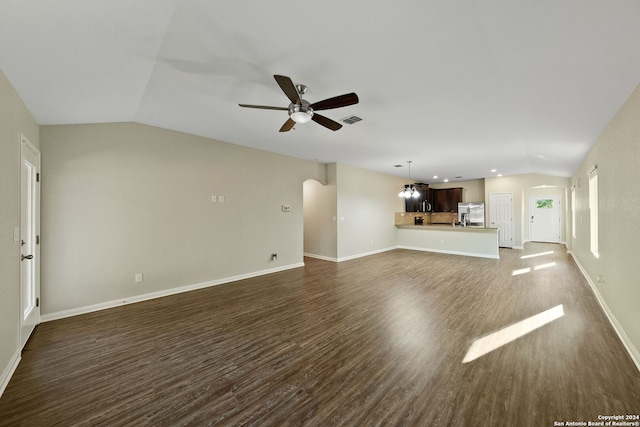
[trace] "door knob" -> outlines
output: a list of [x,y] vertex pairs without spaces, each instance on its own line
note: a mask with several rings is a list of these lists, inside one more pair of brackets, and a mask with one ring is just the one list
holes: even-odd
[[26,259],[33,259],[33,255],[29,255],[25,256],[26,255],[21,255],[21,261],[25,260]]

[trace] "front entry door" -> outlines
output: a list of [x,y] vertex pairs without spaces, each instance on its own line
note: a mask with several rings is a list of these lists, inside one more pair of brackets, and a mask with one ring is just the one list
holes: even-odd
[[561,224],[560,205],[561,203],[559,194],[552,196],[530,196],[529,201],[529,240],[534,241],[542,242],[559,243],[561,239]]
[[39,266],[40,253],[39,248],[39,222],[40,218],[39,195],[39,185],[40,153],[25,137],[21,135],[21,205],[20,248],[20,297],[21,302],[20,313],[20,348],[23,348],[40,319],[40,309],[39,305],[40,293]]
[[500,247],[513,248],[513,197],[512,193],[492,193],[490,196],[490,227],[494,228],[498,228],[498,243]]

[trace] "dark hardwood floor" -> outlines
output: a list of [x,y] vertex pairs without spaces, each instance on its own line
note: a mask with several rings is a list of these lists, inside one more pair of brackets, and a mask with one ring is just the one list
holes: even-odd
[[[640,414],[640,375],[574,263],[562,245],[527,244],[524,251],[501,249],[501,261],[398,250],[340,263],[306,259],[306,267],[159,299],[41,324],[26,346],[21,362],[0,401],[0,426],[99,425],[233,425],[284,426],[290,425],[553,426],[555,421],[598,421],[598,415]],[[557,306],[561,304],[565,315],[470,362],[461,363],[474,340]],[[522,255],[550,252],[554,253],[522,259]],[[530,272],[514,275],[513,271],[531,268]]]

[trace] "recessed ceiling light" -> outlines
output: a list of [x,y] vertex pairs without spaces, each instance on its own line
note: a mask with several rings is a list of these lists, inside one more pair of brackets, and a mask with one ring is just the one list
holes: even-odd
[[437,179],[438,177],[439,176],[435,175],[434,174],[433,179]]
[[449,182],[449,179],[444,179],[445,184],[447,182]]
[[497,172],[497,169],[491,169],[491,173],[493,173]]
[[503,175],[501,173],[496,176],[501,177],[503,176]]

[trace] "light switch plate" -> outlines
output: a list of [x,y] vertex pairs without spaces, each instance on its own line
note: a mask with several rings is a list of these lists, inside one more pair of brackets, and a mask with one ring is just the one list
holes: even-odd
[[20,231],[19,227],[14,227],[13,232],[13,241],[15,242],[19,241],[20,235]]
[[216,195],[212,195],[211,197],[211,201],[212,203],[216,203],[217,201],[217,197]]
[[219,197],[218,195],[218,200],[220,203],[224,203],[225,201],[225,196],[221,195]]

